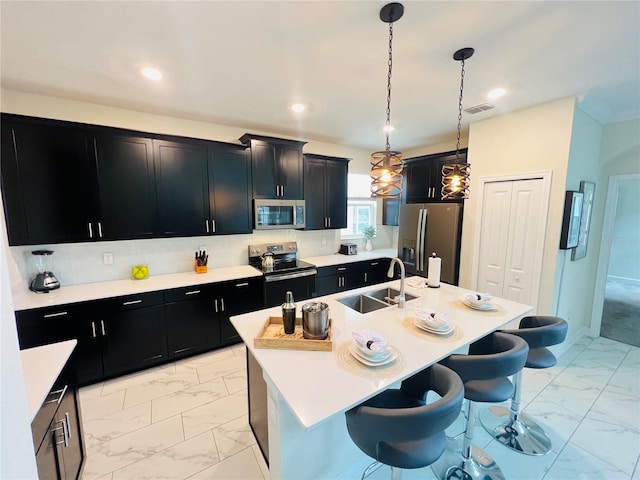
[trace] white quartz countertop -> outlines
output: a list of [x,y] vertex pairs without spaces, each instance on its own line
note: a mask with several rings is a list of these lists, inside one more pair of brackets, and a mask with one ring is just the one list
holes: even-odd
[[64,367],[77,344],[75,339],[34,348],[26,349],[21,351],[21,357],[28,409],[32,422],[43,403]]
[[44,294],[37,294],[31,291],[26,287],[14,288],[13,295],[14,310],[24,310],[100,299],[168,289],[213,283],[242,278],[263,276],[261,272],[248,265],[235,266],[210,269],[207,273],[199,274],[188,272],[160,275],[153,275],[143,280],[134,280],[128,279],[67,286],[62,286],[58,289]]
[[[444,284],[437,289],[407,287],[407,292],[419,297],[407,302],[405,310],[392,305],[363,315],[335,301],[340,298],[389,286],[399,288],[400,280],[313,299],[329,304],[333,336],[333,350],[329,352],[254,348],[254,341],[269,316],[281,316],[281,309],[276,307],[233,317],[231,321],[273,385],[280,394],[302,426],[308,429],[356,405],[480,338],[512,321],[532,312],[534,307],[499,298],[493,298],[498,311],[479,311],[468,308],[459,300],[468,290]],[[371,328],[384,336],[399,354],[398,360],[384,372],[347,361],[350,357],[343,354],[352,341],[352,330]],[[413,326],[412,315],[416,307],[429,307],[440,313],[447,313],[456,329],[449,337],[442,337],[424,332]]]
[[397,256],[397,251],[394,249],[378,249],[380,250],[366,251],[360,251],[355,255],[347,255],[337,254],[312,257],[301,257],[302,260],[313,264],[320,267],[363,261],[380,258],[392,258]]

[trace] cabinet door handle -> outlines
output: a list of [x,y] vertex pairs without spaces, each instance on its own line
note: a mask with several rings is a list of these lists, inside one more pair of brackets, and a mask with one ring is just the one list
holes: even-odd
[[211,220],[212,229],[211,229],[213,234],[214,233],[216,232],[215,220],[213,219]]
[[206,228],[206,233],[210,233],[209,224],[209,220],[207,219],[205,220]]
[[366,271],[364,274],[364,281],[367,282],[368,280],[368,275]]
[[372,266],[376,266],[380,263],[378,262],[373,262],[369,264]]
[[214,301],[215,311],[217,314],[218,310],[218,300],[216,299]]
[[91,323],[92,333],[92,337],[95,338],[96,338],[96,334],[95,323],[93,320]]
[[93,232],[91,222],[88,222],[88,228],[89,238],[93,238]]
[[100,238],[104,237],[103,236],[101,222],[97,222],[98,228],[99,239]]
[[127,301],[122,303],[123,306],[125,306],[142,303],[142,299],[136,299],[138,300]]
[[224,300],[222,297],[221,302],[221,311],[223,312],[225,311],[225,307]]
[[185,292],[185,295],[190,295],[199,294],[200,292],[200,290],[193,290],[195,291],[191,291]]
[[104,321],[102,320],[100,320],[102,335],[105,336],[106,336]]
[[44,315],[44,318],[51,318],[56,317],[65,316],[69,313],[66,311],[63,311],[59,312],[47,314]]
[[346,267],[340,267],[336,270],[341,271],[345,271],[346,269]]
[[51,395],[55,394],[59,394],[58,398],[51,400],[46,401],[45,403],[53,403],[60,404],[60,403],[66,392],[68,387],[66,384],[63,388],[55,391],[51,391],[50,394]]
[[65,420],[67,427],[66,432],[67,430],[67,438],[70,439],[71,437],[70,420],[69,413],[67,412],[65,412]]
[[240,283],[235,285],[237,288],[247,286],[250,284],[247,282],[242,282],[244,283]]
[[332,218],[328,217],[328,227],[331,227],[331,219]]

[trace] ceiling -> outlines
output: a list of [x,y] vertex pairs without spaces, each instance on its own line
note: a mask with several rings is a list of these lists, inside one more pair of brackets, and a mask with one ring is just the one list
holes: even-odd
[[[3,89],[40,94],[256,130],[302,139],[328,142],[376,150],[383,149],[386,100],[388,25],[379,20],[379,9],[387,2],[369,1],[251,1],[133,1],[4,1],[0,2],[1,34],[1,85]],[[496,107],[478,114],[463,114],[463,129],[471,122],[575,94],[582,109],[604,124],[640,117],[640,1],[404,1],[405,16],[394,24],[391,122],[396,128],[391,137],[391,148],[399,150],[455,139],[461,64],[452,59],[453,52],[462,47],[475,47],[475,55],[466,62],[464,108],[488,102]],[[150,64],[165,74],[160,82],[151,82],[138,75],[139,68]],[[508,93],[499,100],[487,101],[486,94],[493,87],[504,87]],[[307,103],[307,110],[298,116],[287,109],[294,100]]]

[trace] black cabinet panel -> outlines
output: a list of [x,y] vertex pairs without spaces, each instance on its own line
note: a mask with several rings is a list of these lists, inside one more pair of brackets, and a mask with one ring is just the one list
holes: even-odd
[[455,152],[446,152],[408,159],[406,160],[405,175],[405,181],[403,191],[403,196],[405,203],[451,202],[455,202],[460,200],[441,200],[442,180],[442,169],[443,165],[453,163],[466,163],[467,153],[467,149],[462,149],[459,153],[459,158],[456,158]]
[[322,296],[384,282],[388,280],[386,273],[390,264],[390,258],[382,258],[371,260],[354,262],[317,268],[316,287],[316,295]]
[[156,220],[157,213],[156,202],[156,187],[151,140],[146,138],[112,135],[108,136],[100,136],[95,139],[95,151],[100,207],[99,222],[96,233],[100,239],[109,240],[140,238],[149,238],[157,233]]
[[251,174],[251,165],[250,158],[245,149],[221,148],[209,148],[209,161],[208,165],[210,214],[212,222],[211,233],[222,234],[252,233]]
[[398,226],[399,224],[400,198],[384,198],[383,201],[383,207],[382,224],[389,226]]
[[309,154],[305,154],[304,159],[304,181],[305,203],[307,215],[305,230],[334,229],[345,228],[347,224],[347,180],[349,159]]
[[36,244],[89,241],[88,225],[93,202],[87,201],[92,184],[89,169],[89,150],[87,137],[71,128],[49,124],[14,122],[8,121],[2,132],[2,181],[9,233],[10,245],[27,244]]
[[302,167],[302,158],[301,147],[296,147],[284,146],[280,149],[276,149],[276,155],[279,155],[279,165],[277,171],[279,175],[278,183],[282,186],[281,197],[287,199],[303,199],[303,188],[302,180],[303,176]]
[[207,151],[205,146],[201,145],[153,140],[154,147],[155,161],[158,179],[157,184],[159,211],[161,231],[164,235],[173,236],[204,235],[208,233],[209,211],[207,160]]
[[259,310],[265,307],[262,294],[263,277],[252,277],[215,285],[214,287],[218,287],[216,296],[225,299],[224,308],[220,316],[220,335],[222,344],[236,343],[242,340],[235,329],[229,320],[231,316],[238,315],[249,312]]

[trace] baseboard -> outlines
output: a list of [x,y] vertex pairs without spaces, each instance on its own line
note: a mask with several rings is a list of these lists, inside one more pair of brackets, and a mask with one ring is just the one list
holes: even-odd
[[607,275],[607,281],[622,281],[626,283],[629,283],[634,284],[640,286],[640,279],[630,278],[611,275]]
[[561,344],[549,347],[549,348],[556,357],[559,357],[565,353],[584,336],[587,336],[594,339],[594,335],[592,335],[589,328],[585,327],[580,327],[571,335],[566,338]]

